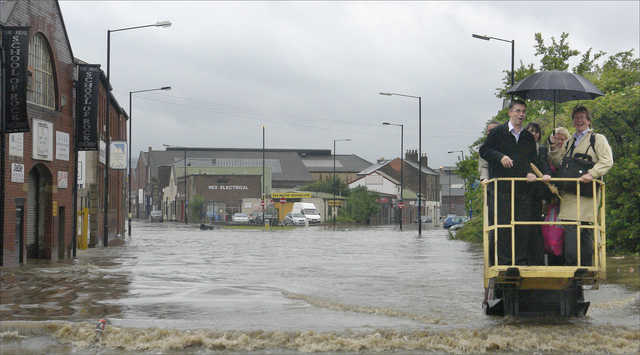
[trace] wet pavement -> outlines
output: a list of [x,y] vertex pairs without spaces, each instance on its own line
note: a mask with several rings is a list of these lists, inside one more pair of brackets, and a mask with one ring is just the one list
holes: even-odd
[[[584,292],[591,305],[588,316],[580,319],[487,317],[482,313],[482,256],[480,246],[448,239],[446,231],[439,228],[425,230],[421,239],[415,230],[401,232],[391,227],[350,229],[334,231],[320,227],[267,231],[256,229],[221,229],[202,231],[195,226],[139,222],[134,224],[134,235],[124,246],[79,251],[77,261],[57,264],[30,261],[26,266],[2,270],[0,296],[0,354],[82,353],[117,354],[151,353],[204,354],[221,352],[242,353],[354,353],[363,352],[394,353],[472,353],[495,352],[521,354],[608,353],[635,353],[640,347],[640,258],[634,257],[608,259],[608,282],[597,290]],[[94,331],[99,318],[108,321],[104,333]]]

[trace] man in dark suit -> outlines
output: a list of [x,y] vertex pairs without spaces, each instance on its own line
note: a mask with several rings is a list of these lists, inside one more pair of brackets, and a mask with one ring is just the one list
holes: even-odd
[[[526,104],[519,100],[512,100],[509,109],[509,121],[493,129],[480,149],[480,156],[489,163],[489,178],[508,177],[527,177],[529,182],[535,181],[536,177],[531,171],[530,162],[540,166],[537,157],[537,149],[533,135],[524,129],[522,124],[526,116]],[[515,182],[515,221],[532,221],[536,220],[532,205],[530,190],[533,186],[525,182]],[[515,230],[515,256],[517,265],[539,264],[539,260],[530,260],[529,256],[535,254],[529,251],[529,240],[532,228],[525,226],[517,226]],[[498,182],[498,199],[497,214],[498,224],[511,224],[511,183],[507,181]],[[510,265],[512,261],[511,256],[511,230],[507,228],[500,228],[498,232],[498,264],[503,265]],[[489,224],[493,225],[493,207],[491,203],[489,214]],[[543,180],[549,181],[551,177],[545,172]],[[493,263],[493,255],[490,255],[491,263]]]

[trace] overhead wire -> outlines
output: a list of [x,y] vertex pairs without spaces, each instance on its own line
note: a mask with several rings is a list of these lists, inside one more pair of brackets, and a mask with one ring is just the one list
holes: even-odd
[[[196,102],[198,105],[181,102],[171,101],[146,97],[136,98],[139,100],[175,105],[188,105],[194,110],[223,115],[237,119],[255,122],[265,122],[272,126],[288,127],[292,126],[311,129],[332,130],[326,125],[320,125],[316,124],[317,120],[301,120],[294,117],[285,121],[276,121],[272,119],[265,119],[264,116],[246,107],[241,108],[228,104],[220,104],[208,101],[191,98],[175,96],[162,96],[165,98],[172,98]],[[448,134],[424,135],[423,133],[423,137],[430,138],[439,138],[443,139],[462,136],[467,137],[474,137],[478,135],[478,132],[461,131],[453,131],[447,130]],[[321,122],[330,122],[336,124],[351,126],[362,128],[364,126],[369,128],[378,127],[380,123],[366,123],[356,122],[326,118],[321,118]],[[367,134],[361,130],[358,130],[350,134]],[[291,116],[291,114],[283,114],[286,116]],[[283,116],[282,112],[277,114]]]

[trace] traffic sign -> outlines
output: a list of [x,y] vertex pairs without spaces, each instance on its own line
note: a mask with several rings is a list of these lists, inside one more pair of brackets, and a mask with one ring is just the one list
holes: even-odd
[[261,200],[261,206],[264,206],[265,205],[264,200]]
[[281,198],[280,201],[281,204],[285,204],[286,202],[286,198]]
[[404,208],[404,202],[400,201],[399,203],[398,201],[398,207],[400,208]]

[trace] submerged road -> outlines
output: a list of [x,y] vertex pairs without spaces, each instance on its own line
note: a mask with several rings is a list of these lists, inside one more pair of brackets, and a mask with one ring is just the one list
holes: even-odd
[[[484,316],[481,307],[483,294],[481,249],[476,245],[448,239],[445,229],[427,229],[419,239],[415,230],[400,232],[393,228],[361,228],[333,231],[318,227],[273,231],[242,229],[200,231],[195,225],[138,223],[134,223],[134,235],[124,246],[79,251],[79,258],[72,263],[49,264],[35,263],[18,268],[2,270],[0,296],[0,354],[82,353],[119,354],[154,353],[205,354],[223,351],[234,353],[338,353],[373,352],[393,354],[416,353],[478,353],[499,351],[506,354],[635,353],[640,347],[640,300],[638,258],[609,259],[609,283],[584,295],[592,303],[587,317],[579,319],[520,319]],[[98,334],[95,330],[97,319],[107,319],[105,331]]]

